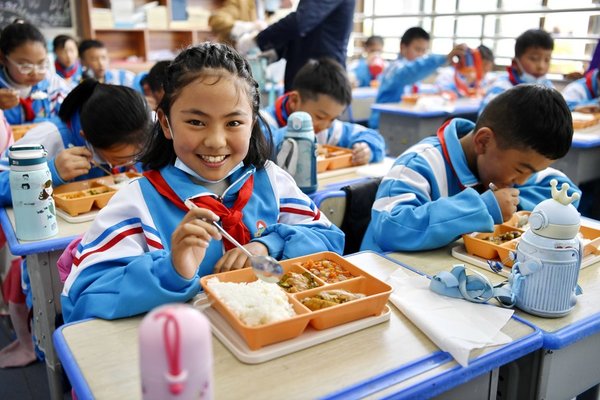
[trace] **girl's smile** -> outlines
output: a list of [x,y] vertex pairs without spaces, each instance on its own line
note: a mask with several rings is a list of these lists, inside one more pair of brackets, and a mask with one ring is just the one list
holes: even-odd
[[243,87],[233,75],[223,71],[211,71],[198,77],[183,88],[173,103],[168,117],[159,109],[159,118],[166,138],[172,140],[177,157],[188,167],[206,180],[215,181],[221,180],[228,176],[229,172],[241,163],[248,153],[251,134],[254,122],[252,108]]

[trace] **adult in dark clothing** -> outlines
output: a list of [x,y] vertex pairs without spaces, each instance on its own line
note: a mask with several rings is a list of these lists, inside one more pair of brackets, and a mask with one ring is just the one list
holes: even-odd
[[323,57],[333,58],[345,67],[345,63],[349,36],[352,30],[355,5],[355,0],[300,0],[296,11],[291,13],[262,31],[255,37],[242,37],[238,42],[238,49],[242,54],[247,53],[256,44],[262,51],[275,50],[279,58],[287,59],[285,74],[285,91],[291,90],[293,79],[298,70],[310,59],[317,59]]

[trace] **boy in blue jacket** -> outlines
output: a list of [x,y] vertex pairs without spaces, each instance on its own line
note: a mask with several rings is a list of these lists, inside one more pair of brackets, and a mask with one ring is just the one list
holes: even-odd
[[[455,46],[447,55],[430,54],[426,55],[430,42],[430,35],[420,27],[412,27],[407,30],[401,38],[399,58],[383,72],[375,103],[390,103],[399,102],[404,94],[417,93],[419,89],[419,81],[434,73],[440,67],[447,63],[451,62],[454,56],[463,55],[466,48],[463,44]],[[369,123],[369,127],[376,129],[379,123],[379,112],[373,111]]]
[[554,46],[554,40],[548,32],[540,29],[531,29],[518,36],[515,43],[515,55],[510,66],[507,67],[507,74],[498,78],[487,90],[484,98],[481,104],[479,114],[495,96],[519,84],[526,83],[535,83],[552,88],[553,84],[546,76],[550,66],[552,53]]
[[81,42],[78,49],[81,62],[84,68],[84,78],[93,78],[102,83],[126,86],[135,89],[135,82],[136,74],[130,71],[123,69],[109,69],[110,60],[107,49],[103,42],[93,39],[88,39]]
[[570,148],[573,132],[571,114],[561,94],[556,90],[539,85],[520,85],[496,96],[475,123],[457,118],[446,122],[438,131],[436,136],[430,137],[411,147],[398,158],[380,185],[372,208],[371,219],[360,250],[389,251],[412,251],[433,249],[447,245],[463,234],[476,231],[492,232],[495,225],[507,220],[519,209],[530,210],[541,201],[551,197],[549,181],[553,178],[571,185],[570,193],[579,189],[561,172],[549,167],[553,161],[563,157]]
[[353,63],[352,65],[348,66],[349,76],[353,87],[371,87],[373,81],[376,81],[385,67],[385,63],[381,57],[384,45],[383,37],[374,35],[367,38],[364,44],[364,55]]
[[378,132],[353,123],[340,121],[337,118],[350,103],[352,99],[350,83],[344,68],[333,59],[325,58],[317,60],[311,60],[298,71],[293,84],[293,90],[278,98],[273,106],[260,111],[273,133],[273,138],[276,149],[280,147],[285,135],[288,116],[295,111],[303,111],[310,114],[318,143],[353,149],[353,163],[358,165],[381,161],[385,155],[385,143],[383,138]]

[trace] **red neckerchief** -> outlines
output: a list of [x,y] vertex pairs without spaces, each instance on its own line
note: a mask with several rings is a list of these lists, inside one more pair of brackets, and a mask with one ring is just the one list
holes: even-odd
[[[223,228],[235,239],[242,245],[247,244],[251,238],[250,232],[243,222],[243,209],[251,197],[253,188],[253,176],[250,176],[242,186],[238,192],[238,196],[231,208],[227,208],[223,203],[211,196],[202,196],[190,200],[196,205],[202,208],[209,209],[219,216]],[[179,208],[187,212],[188,208],[164,179],[158,170],[152,170],[142,173],[160,194],[169,200]],[[236,246],[228,241],[223,241],[226,252]]]
[[442,150],[443,155],[451,170],[458,180],[459,186],[463,191],[465,187],[461,182],[452,164],[447,148],[444,135],[445,130],[452,120],[450,119],[445,122],[440,127],[437,132],[437,136],[440,142]]
[[288,97],[289,93],[285,93],[285,94],[281,96],[276,100],[275,105],[275,111],[276,117],[279,127],[287,126],[287,120],[289,115],[289,111],[287,108]]
[[511,83],[515,86],[521,83],[522,83],[518,77],[517,78],[516,72],[513,68],[512,66],[508,66],[507,69],[508,73],[508,77]]
[[55,68],[58,74],[65,79],[69,79],[70,78],[77,72],[79,65],[78,61],[71,67],[67,68],[62,65],[58,60],[55,60]]
[[595,74],[599,70],[595,69],[594,69],[589,71],[585,74],[585,83],[590,93],[591,97],[591,100],[599,96],[595,93],[593,86],[593,79]]
[[30,122],[34,120],[35,116],[35,113],[32,106],[33,100],[30,96],[26,98],[19,98],[19,102],[20,104],[23,108],[25,112],[25,118],[26,122]]

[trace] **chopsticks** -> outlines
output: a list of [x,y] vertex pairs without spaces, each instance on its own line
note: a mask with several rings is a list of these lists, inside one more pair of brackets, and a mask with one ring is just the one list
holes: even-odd
[[109,176],[114,174],[111,171],[104,167],[99,163],[96,161],[92,159],[91,162],[91,164],[107,173]]

